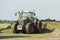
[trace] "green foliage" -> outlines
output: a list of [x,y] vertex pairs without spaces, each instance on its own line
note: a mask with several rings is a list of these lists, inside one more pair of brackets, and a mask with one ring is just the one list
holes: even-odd
[[14,21],[6,20],[0,20],[0,23],[12,23]]

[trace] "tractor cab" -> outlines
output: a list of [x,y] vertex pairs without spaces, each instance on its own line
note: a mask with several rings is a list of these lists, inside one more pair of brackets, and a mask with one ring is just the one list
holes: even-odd
[[17,12],[19,16],[18,20],[19,18],[21,21],[21,19],[25,20],[26,19],[30,19],[28,20],[34,23],[35,23],[37,18],[36,17],[35,13],[32,11],[20,11],[22,12]]
[[24,18],[25,20],[28,16],[29,18],[32,17],[34,18],[35,17],[35,13],[31,11],[20,11],[22,12],[18,11],[20,12],[15,13],[16,16],[18,13],[19,17],[20,18]]
[[23,12],[22,14],[22,18],[33,17],[35,16],[35,13],[33,12]]
[[36,18],[36,16],[34,12],[28,11],[24,11],[26,12],[22,12],[22,18],[24,19],[28,19],[34,23],[34,22]]

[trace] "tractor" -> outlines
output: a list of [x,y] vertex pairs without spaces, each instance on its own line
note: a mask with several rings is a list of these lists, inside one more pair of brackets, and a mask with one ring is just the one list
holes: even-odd
[[17,15],[18,13],[19,17],[17,21],[16,21],[13,27],[13,31],[14,33],[18,33],[22,32],[25,33],[29,33],[40,32],[41,33],[43,29],[44,26],[42,26],[42,21],[38,19],[37,20],[36,14],[32,11],[22,11],[24,10],[20,11],[14,14]]

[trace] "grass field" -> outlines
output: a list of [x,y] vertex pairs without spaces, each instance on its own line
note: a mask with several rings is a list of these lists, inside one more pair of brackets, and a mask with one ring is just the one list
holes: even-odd
[[[44,38],[49,36],[54,30],[55,29],[60,29],[60,22],[47,22],[47,26],[45,31],[44,29],[42,33],[40,33],[28,34],[21,33],[17,34],[12,33],[12,29],[5,29],[11,24],[0,24],[0,39],[6,39],[19,38],[26,38],[24,37],[29,38]],[[2,29],[2,30],[1,31],[1,29]]]
[[0,24],[0,29],[5,28],[9,25],[11,24],[3,23],[5,24]]

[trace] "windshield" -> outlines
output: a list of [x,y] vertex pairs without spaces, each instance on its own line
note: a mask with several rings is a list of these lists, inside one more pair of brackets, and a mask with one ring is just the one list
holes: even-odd
[[34,17],[34,13],[32,12],[24,12],[22,15],[23,18],[25,18],[29,16],[32,17]]
[[22,16],[22,17],[26,18],[24,17],[30,16],[30,13],[26,12],[24,12]]
[[33,18],[35,13],[34,12],[30,12],[30,14]]

